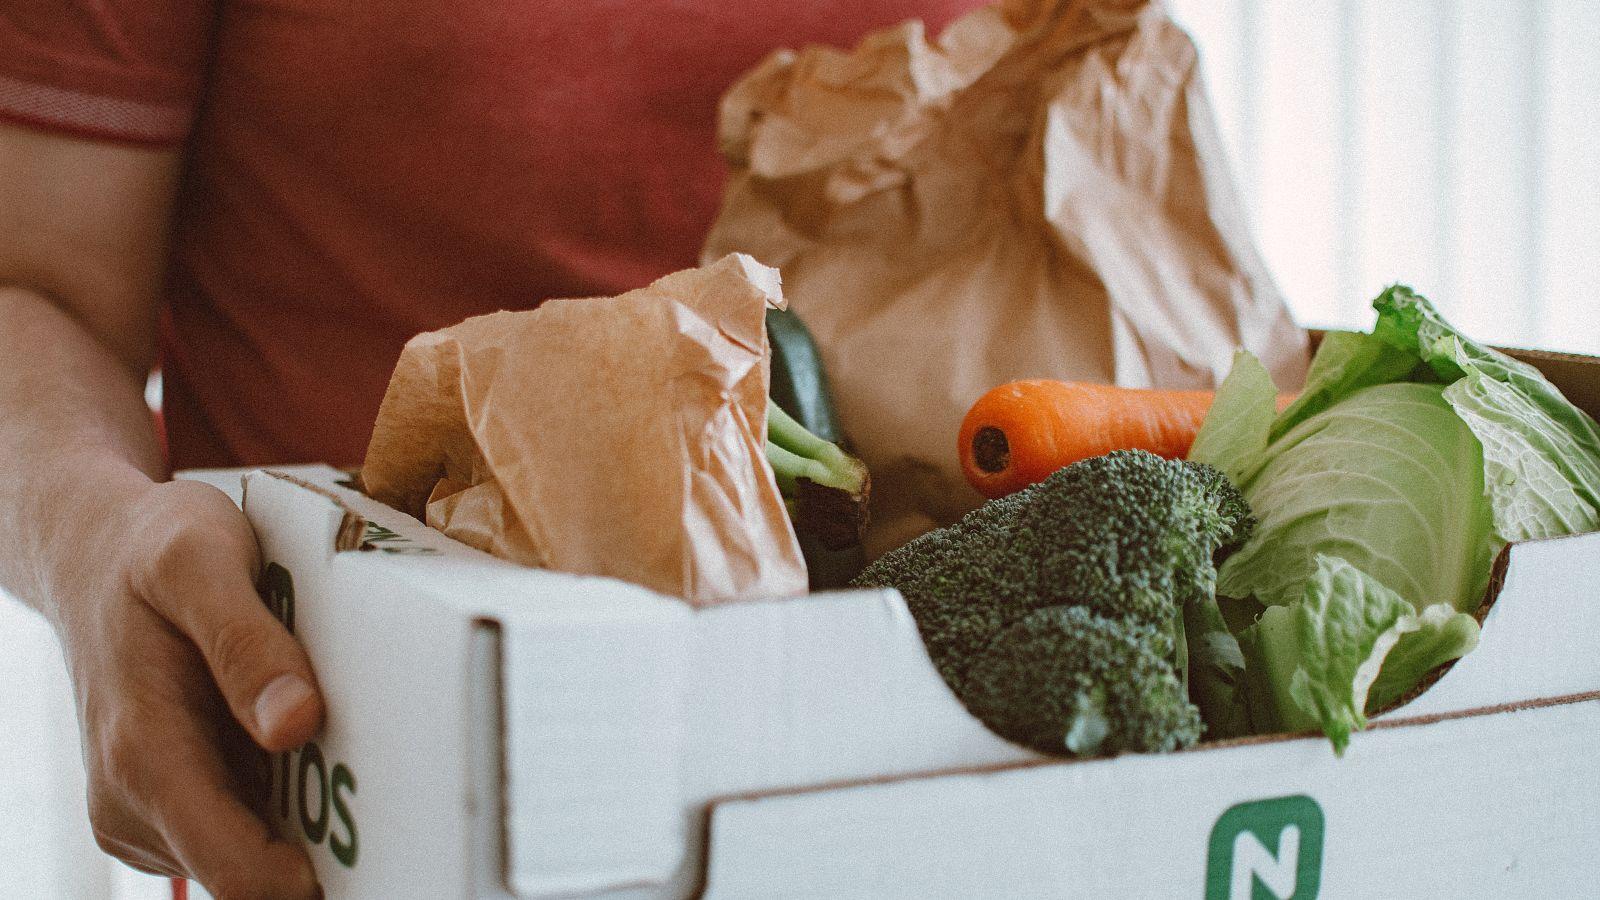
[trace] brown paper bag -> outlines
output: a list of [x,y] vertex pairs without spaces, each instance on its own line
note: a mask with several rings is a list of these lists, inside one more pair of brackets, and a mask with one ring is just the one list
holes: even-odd
[[683,271],[612,299],[550,300],[534,311],[494,313],[416,337],[406,345],[384,398],[361,476],[367,492],[468,544],[517,562],[570,572],[617,577],[702,604],[723,600],[797,594],[806,591],[805,564],[763,449],[770,360],[763,320],[767,307],[784,305],[777,272],[745,256],[731,255],[701,269]]
[[1188,38],[1152,3],[1111,0],[1019,0],[969,13],[931,42],[918,21],[875,33],[849,53],[826,48],[776,52],[729,90],[721,108],[721,145],[733,173],[723,209],[705,246],[705,259],[740,250],[782,270],[789,302],[819,340],[845,426],[874,476],[873,549],[879,552],[980,503],[959,473],[955,436],[966,409],[987,389],[1012,379],[1042,377],[1178,388],[1210,387],[1224,375],[1238,346],[1258,354],[1285,390],[1302,381],[1308,348],[1249,238]]

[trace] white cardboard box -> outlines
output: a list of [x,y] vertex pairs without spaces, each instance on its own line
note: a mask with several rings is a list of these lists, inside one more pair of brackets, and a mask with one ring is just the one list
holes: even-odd
[[[930,664],[910,615],[895,591],[855,591],[699,610],[621,582],[520,568],[469,549],[341,485],[341,474],[324,466],[245,474],[242,504],[262,541],[266,600],[308,648],[329,706],[327,728],[312,745],[274,759],[273,811],[286,831],[306,841],[329,898],[836,897],[1575,897],[1600,895],[1600,534],[1515,545],[1502,557],[1504,580],[1477,649],[1417,699],[1356,736],[1341,760],[1321,737],[1278,737],[1214,744],[1175,754],[1070,762],[1044,758],[994,737],[964,710]],[[1535,359],[1575,401],[1593,410],[1600,379],[1586,362],[1541,355]],[[239,475],[195,474],[225,485]]]

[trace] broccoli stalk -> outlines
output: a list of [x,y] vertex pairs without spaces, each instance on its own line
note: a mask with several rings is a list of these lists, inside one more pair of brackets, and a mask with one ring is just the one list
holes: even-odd
[[866,466],[836,445],[813,435],[781,409],[777,404],[768,400],[766,454],[797,531],[812,535],[828,550],[841,550],[859,544],[867,523],[870,480]]
[[[1243,498],[1219,471],[1201,464],[1165,460],[1144,451],[1119,451],[1063,468],[1036,485],[988,503],[954,525],[928,533],[879,558],[856,579],[857,586],[894,586],[904,595],[937,669],[969,710],[999,735],[1046,752],[1079,754],[1169,750],[1195,743],[1202,729],[1200,714],[1189,698],[1186,673],[1190,665],[1221,666],[1227,655],[1210,651],[1217,555],[1242,542],[1254,524]],[[1185,612],[1201,634],[1185,635]],[[1198,636],[1202,650],[1191,662],[1189,649]]]

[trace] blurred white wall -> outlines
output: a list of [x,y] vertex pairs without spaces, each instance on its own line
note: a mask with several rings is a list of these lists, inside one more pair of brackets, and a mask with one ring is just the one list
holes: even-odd
[[1194,36],[1238,179],[1251,206],[1259,244],[1297,316],[1306,324],[1365,327],[1372,319],[1368,303],[1388,282],[1404,281],[1426,295],[1469,334],[1496,343],[1600,353],[1600,38],[1600,4],[1590,0],[1166,0],[1174,15]]

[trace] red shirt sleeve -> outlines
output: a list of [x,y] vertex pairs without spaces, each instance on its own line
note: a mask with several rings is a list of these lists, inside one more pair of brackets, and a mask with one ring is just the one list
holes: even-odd
[[201,91],[217,0],[5,0],[0,5],[0,118],[26,125],[95,138],[159,145],[178,145],[187,135]]

